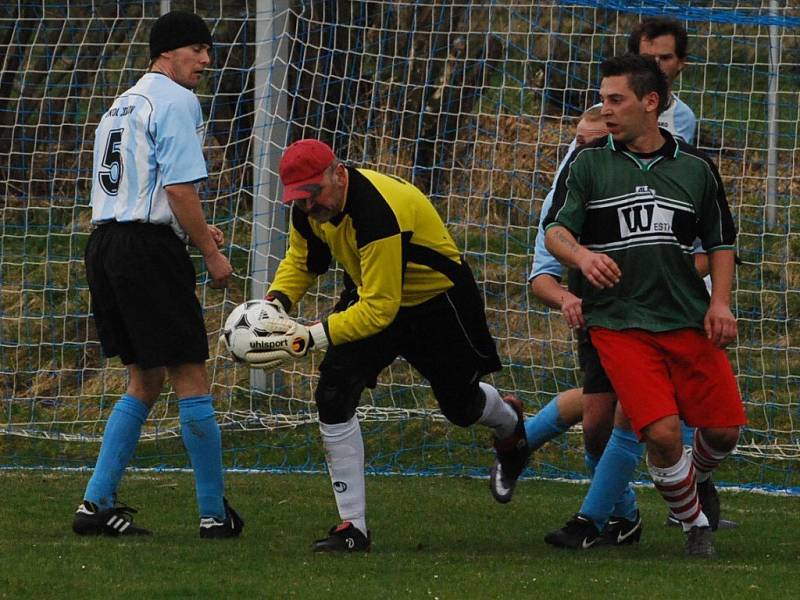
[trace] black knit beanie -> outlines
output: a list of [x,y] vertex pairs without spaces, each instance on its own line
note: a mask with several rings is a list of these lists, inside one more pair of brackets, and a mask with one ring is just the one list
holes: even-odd
[[159,17],[151,30],[149,43],[151,60],[156,58],[163,52],[199,43],[203,43],[212,46],[213,42],[211,34],[207,26],[201,17],[195,14],[181,11],[171,11]]

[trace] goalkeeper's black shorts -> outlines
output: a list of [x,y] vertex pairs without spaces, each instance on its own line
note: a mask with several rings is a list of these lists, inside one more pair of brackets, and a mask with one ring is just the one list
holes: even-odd
[[[484,375],[502,369],[494,341],[488,329],[483,300],[468,265],[464,262],[449,274],[455,285],[445,292],[417,306],[401,308],[396,318],[386,329],[371,337],[345,344],[330,346],[320,366],[320,373],[326,385],[333,385],[359,379],[368,387],[374,388],[379,374],[399,356],[403,357],[430,382],[435,396],[446,414],[452,414],[453,404],[473,402],[479,378]],[[342,310],[354,301],[351,289],[336,307]]]
[[208,357],[208,341],[201,307],[195,293],[196,274],[183,242],[175,235],[169,226],[135,222],[125,223],[112,222],[97,227],[91,234],[85,253],[86,272],[91,296],[91,308],[104,355],[108,357],[119,356],[123,364],[134,364],[146,368],[204,362]]

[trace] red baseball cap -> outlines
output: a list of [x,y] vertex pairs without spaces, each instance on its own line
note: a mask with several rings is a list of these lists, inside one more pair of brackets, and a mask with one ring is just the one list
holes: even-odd
[[280,162],[279,171],[280,179],[284,186],[283,203],[288,204],[296,200],[303,199],[310,196],[311,192],[304,188],[309,185],[321,184],[324,172],[333,162],[336,158],[331,148],[323,142],[313,139],[302,139],[293,143],[286,148]]

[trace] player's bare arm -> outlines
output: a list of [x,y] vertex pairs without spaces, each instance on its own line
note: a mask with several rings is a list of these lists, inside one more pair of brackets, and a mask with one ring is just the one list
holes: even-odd
[[582,300],[563,287],[556,278],[548,274],[540,274],[531,281],[531,288],[534,295],[548,306],[561,311],[569,327],[574,328],[580,328],[585,326],[582,311]]
[[181,226],[187,233],[193,245],[197,247],[203,256],[212,281],[210,287],[217,289],[227,287],[229,278],[232,273],[232,268],[226,257],[220,253],[218,246],[205,220],[200,201],[193,184],[178,184],[165,187],[172,210]]
[[554,225],[547,230],[545,240],[546,248],[563,264],[571,268],[578,268],[592,285],[598,288],[610,288],[618,283],[622,274],[617,264],[611,258],[604,254],[592,252],[578,243],[572,233],[564,227],[559,225]]
[[735,262],[735,254],[733,250],[725,249],[719,249],[708,254],[712,283],[711,300],[704,321],[706,335],[716,346],[725,347],[737,338],[737,322],[730,309],[730,296],[733,278]]
[[701,278],[707,276],[710,271],[708,255],[704,252],[696,252],[693,256],[695,267],[698,273]]

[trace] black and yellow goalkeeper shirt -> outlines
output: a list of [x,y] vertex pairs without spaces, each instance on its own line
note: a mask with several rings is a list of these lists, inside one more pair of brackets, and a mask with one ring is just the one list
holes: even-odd
[[285,258],[281,262],[269,292],[294,304],[299,301],[317,277],[329,269],[333,257],[356,286],[359,300],[343,311],[330,314],[325,328],[332,344],[351,342],[371,336],[386,328],[395,318],[400,308],[418,305],[449,289],[454,284],[444,273],[446,266],[462,263],[456,245],[429,199],[415,186],[399,178],[360,168],[348,167],[349,183],[343,211],[326,224],[312,220],[296,206],[292,206],[289,245]]

